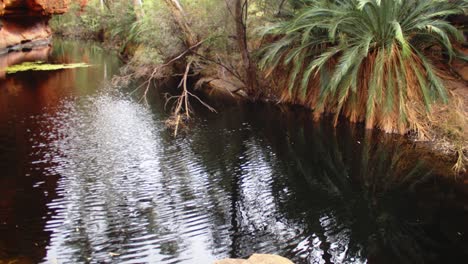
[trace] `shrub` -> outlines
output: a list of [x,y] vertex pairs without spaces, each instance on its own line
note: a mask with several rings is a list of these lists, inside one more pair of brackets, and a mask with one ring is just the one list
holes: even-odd
[[[97,39],[107,38],[106,40],[121,44],[126,42],[130,33],[132,26],[136,20],[134,13],[133,6],[127,1],[115,1],[106,6],[101,6],[99,1],[90,1],[85,8],[80,7],[77,3],[72,3],[70,10],[66,14],[59,16],[54,16],[50,22],[51,26],[56,34],[63,35],[69,37]],[[107,35],[103,36],[105,32]]]
[[463,35],[444,18],[450,15],[463,14],[463,9],[459,1],[452,2],[433,0],[337,0],[335,1],[309,1],[292,19],[273,24],[264,30],[263,35],[276,40],[262,48],[260,65],[268,74],[280,70],[288,76],[283,91],[283,99],[308,104],[314,109],[317,117],[326,112],[335,112],[335,121],[341,113],[353,122],[364,121],[367,128],[378,127],[386,131],[403,133],[411,129],[417,129],[418,116],[423,112],[427,113],[434,102],[447,102],[447,92],[431,60],[436,55],[445,55],[449,60],[456,55],[452,43],[463,41]]

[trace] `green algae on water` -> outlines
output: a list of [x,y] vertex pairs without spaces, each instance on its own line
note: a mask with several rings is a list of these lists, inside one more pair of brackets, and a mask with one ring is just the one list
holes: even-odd
[[48,64],[41,61],[37,61],[39,62],[27,62],[20,64],[14,65],[6,68],[6,73],[9,74],[25,71],[53,71],[57,70],[66,69],[79,68],[90,67],[91,65],[85,63],[81,63],[59,64]]

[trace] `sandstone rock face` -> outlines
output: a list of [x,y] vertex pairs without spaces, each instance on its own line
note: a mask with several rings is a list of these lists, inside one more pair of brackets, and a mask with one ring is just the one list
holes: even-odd
[[21,16],[48,16],[54,14],[61,14],[65,13],[70,5],[71,0],[0,0],[0,16],[5,17],[12,16],[16,17]]
[[30,9],[37,13],[40,13],[44,15],[57,14],[62,14],[68,11],[68,7],[70,6],[70,0],[29,0],[25,2],[27,2]]
[[42,42],[50,37],[52,33],[48,25],[51,15],[67,13],[71,0],[0,0],[0,54],[15,50],[21,50],[21,44],[37,42],[37,41]]
[[240,259],[228,259],[216,261],[214,264],[294,264],[293,262],[283,257],[275,255],[265,254],[253,254],[250,258],[246,260]]
[[0,22],[2,23],[2,27],[0,29],[0,54],[16,50],[21,50],[21,47],[15,47],[18,45],[45,40],[49,38],[51,34],[51,31],[48,25],[47,19],[40,18],[18,18],[10,19],[0,18]]

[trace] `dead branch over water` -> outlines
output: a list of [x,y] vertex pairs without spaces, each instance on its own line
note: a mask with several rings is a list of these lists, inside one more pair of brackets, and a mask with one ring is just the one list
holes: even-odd
[[192,97],[196,99],[203,105],[213,112],[217,111],[212,107],[206,103],[197,96],[189,91],[187,84],[188,79],[190,70],[193,61],[194,60],[190,59],[187,64],[183,77],[178,86],[178,88],[182,88],[182,94],[178,96],[172,96],[167,99],[168,103],[171,99],[176,99],[176,103],[174,109],[170,118],[166,121],[166,125],[174,129],[174,137],[177,136],[178,131],[181,124],[183,124],[183,121],[187,121],[191,118],[191,114],[192,110],[189,101],[189,97]]

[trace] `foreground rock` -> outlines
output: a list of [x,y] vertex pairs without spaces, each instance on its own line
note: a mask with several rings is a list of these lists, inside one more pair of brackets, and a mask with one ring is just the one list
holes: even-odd
[[48,40],[52,33],[48,23],[52,15],[57,14],[62,14],[68,11],[71,0],[0,0],[0,54],[13,51],[30,50],[33,46],[44,45]]
[[275,255],[263,254],[255,254],[250,257],[250,258],[246,260],[242,259],[226,259],[217,261],[213,264],[293,264],[293,262],[283,257]]

